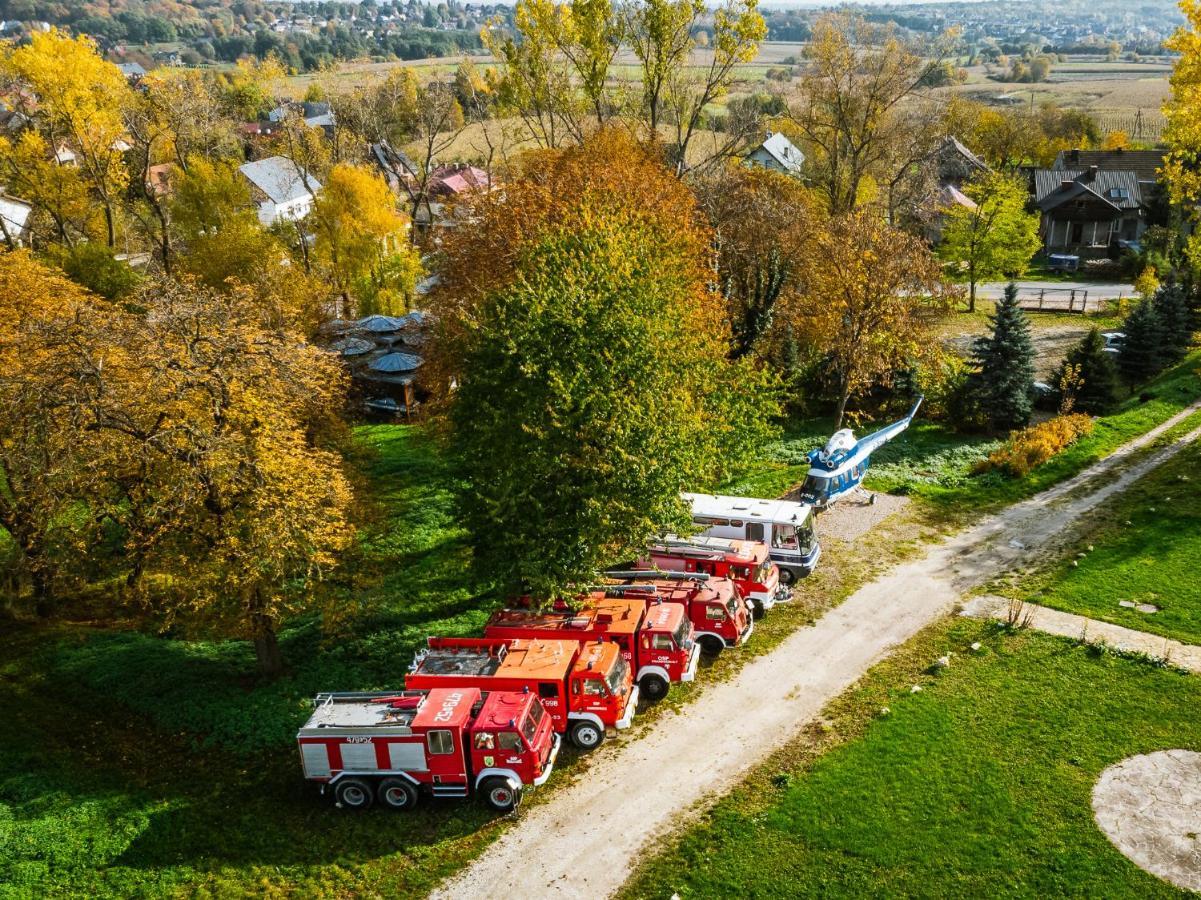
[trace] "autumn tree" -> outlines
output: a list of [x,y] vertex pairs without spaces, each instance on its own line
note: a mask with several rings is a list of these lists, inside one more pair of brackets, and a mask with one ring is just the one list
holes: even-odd
[[726,93],[737,65],[752,61],[767,33],[765,21],[758,10],[758,0],[725,0],[713,11],[713,38],[706,52],[707,64],[696,70],[690,64],[690,57],[697,43],[693,34],[707,10],[702,0],[643,0],[628,7],[627,37],[640,65],[644,121],[653,140],[658,140],[660,126],[669,125],[668,157],[679,175],[728,155],[747,135],[735,132],[721,144],[694,160],[690,150],[703,123],[706,108]]
[[736,359],[752,352],[771,329],[781,296],[797,291],[808,240],[814,228],[818,205],[810,193],[794,178],[756,167],[731,166],[696,184],[699,198],[715,234],[719,288],[726,301],[733,339],[730,355]]
[[[119,437],[130,459],[147,461],[147,468],[126,489],[126,501],[109,508],[123,529],[132,567],[143,577],[133,589],[167,621],[253,641],[262,673],[273,676],[283,667],[275,634],[284,617],[310,604],[318,582],[353,536],[347,514],[351,493],[334,439],[344,385],[337,362],[287,329],[262,327],[259,302],[248,288],[218,292],[187,282],[164,282],[144,290],[137,302],[144,312],[127,312],[104,344],[81,346],[67,375],[76,385],[73,402],[87,432]],[[105,346],[118,344],[123,365],[105,365]]]
[[922,240],[886,224],[878,209],[865,207],[834,218],[816,234],[803,274],[804,292],[790,311],[798,333],[822,354],[836,392],[836,429],[842,426],[850,399],[898,369],[907,367],[922,354],[927,341],[926,326],[930,314],[944,308],[939,265]]
[[407,240],[408,220],[396,210],[395,197],[381,178],[366,167],[339,164],[332,169],[310,215],[310,226],[315,236],[314,254],[318,268],[350,310],[388,311],[406,311],[421,265],[417,252]]
[[116,246],[119,209],[129,176],[122,155],[126,133],[123,115],[132,98],[125,78],[115,65],[102,59],[89,37],[72,38],[56,30],[33,33],[30,43],[7,49],[0,57],[0,74],[14,87],[15,108],[30,119],[52,151],[64,147],[74,154],[81,175],[103,211],[108,246]]
[[771,388],[749,363],[727,363],[723,301],[709,289],[709,236],[690,192],[625,134],[604,130],[577,149],[539,155],[503,194],[479,198],[471,211],[477,227],[469,234],[447,234],[445,276],[432,308],[440,322],[438,354],[443,383],[458,383],[449,399],[450,444],[464,480],[462,507],[478,564],[507,590],[533,590],[537,596],[554,596],[639,547],[656,532],[688,525],[680,491],[709,483],[731,458],[764,435],[774,406]]
[[1026,212],[1027,191],[1019,181],[1003,174],[986,172],[964,185],[963,192],[972,204],[951,203],[944,211],[944,221],[938,253],[940,257],[965,275],[969,289],[968,310],[975,311],[978,282],[1003,277],[1018,277],[1041,246],[1038,216]]
[[893,143],[906,133],[897,126],[901,104],[919,90],[928,71],[939,62],[940,47],[926,48],[901,38],[892,26],[879,25],[850,14],[832,13],[821,16],[814,25],[812,39],[806,49],[807,65],[801,79],[801,99],[790,115],[803,140],[807,167],[814,188],[824,197],[832,215],[847,212],[863,199],[872,185],[891,179],[885,164],[894,156]]
[[181,174],[186,175],[192,160],[222,161],[239,159],[241,155],[233,112],[213,77],[208,73],[190,69],[159,69],[142,79],[139,90],[125,109],[124,117],[130,148],[131,195],[135,198],[131,210],[150,242],[165,272],[171,274],[174,257],[172,210],[172,191]]
[[[59,165],[50,145],[38,131],[26,130],[16,137],[0,135],[0,178],[8,192],[25,200],[32,205],[33,217],[30,225],[33,244],[54,242],[70,247],[98,229],[91,227],[94,211],[86,184],[78,167]],[[9,249],[15,249],[17,236],[6,231],[3,237]]]
[[55,609],[55,577],[60,561],[53,552],[56,529],[62,527],[64,510],[73,500],[94,490],[105,454],[96,436],[88,432],[70,410],[71,390],[64,388],[63,368],[78,353],[78,339],[94,331],[105,332],[106,323],[82,288],[33,260],[27,251],[0,252],[0,523],[18,553],[18,579],[28,584],[39,616],[49,616]]
[[1171,95],[1164,108],[1167,123],[1163,137],[1170,149],[1163,173],[1172,203],[1192,209],[1201,197],[1201,0],[1181,0],[1179,5],[1186,22],[1166,43],[1164,47],[1178,55],[1170,77]]
[[[767,31],[756,0],[725,0],[711,13],[714,37],[706,49],[702,66],[694,66],[690,56],[698,46],[699,25],[710,14],[701,0],[638,0],[620,7],[604,0],[569,3],[550,0],[520,0],[514,10],[515,34],[509,34],[497,20],[485,33],[485,44],[502,63],[501,102],[521,118],[531,139],[549,149],[580,140],[624,111],[652,141],[664,141],[677,174],[709,164],[732,153],[747,136],[742,129],[700,153],[694,152],[698,135],[706,125],[706,108],[726,94],[738,65],[752,61]],[[620,48],[628,45],[638,61],[641,98],[635,100],[609,78],[609,70]]]

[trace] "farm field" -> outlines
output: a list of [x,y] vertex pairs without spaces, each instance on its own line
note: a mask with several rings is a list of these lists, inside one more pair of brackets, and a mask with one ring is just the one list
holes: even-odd
[[1126,130],[1134,140],[1157,141],[1165,124],[1161,109],[1169,94],[1170,65],[1165,61],[1104,63],[1096,61],[1072,60],[1053,65],[1051,77],[1045,82],[1034,84],[1007,83],[991,80],[983,67],[973,67],[965,84],[941,90],[985,102],[1000,95],[1010,95],[1024,102],[1037,104],[1050,101],[1062,106],[1087,110],[1095,116],[1104,131]]
[[[1063,640],[1030,633],[1011,634],[992,624],[952,620],[929,628],[827,709],[823,724],[785,749],[639,872],[622,894],[629,898],[781,896],[780,885],[788,883],[788,896],[1038,896],[1175,897],[1181,894],[1122,857],[1093,823],[1089,797],[1100,771],[1129,755],[1170,748],[1201,749],[1201,725],[1192,711],[1201,700],[1201,680]],[[933,659],[954,651],[952,665],[937,676],[929,673]]]

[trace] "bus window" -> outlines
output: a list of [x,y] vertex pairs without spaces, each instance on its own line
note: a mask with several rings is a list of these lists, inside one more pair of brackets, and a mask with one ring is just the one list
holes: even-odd
[[764,523],[752,522],[746,525],[746,539],[753,541],[764,542]]

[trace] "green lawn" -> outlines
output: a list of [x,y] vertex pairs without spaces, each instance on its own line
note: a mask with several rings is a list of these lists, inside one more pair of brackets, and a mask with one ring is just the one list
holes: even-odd
[[[1076,567],[1065,561],[1041,577],[1021,595],[1033,602],[1195,644],[1201,644],[1201,448],[1193,447],[1132,487],[1099,515],[1094,526],[1080,541]],[[1120,606],[1121,601],[1155,605],[1160,611],[1150,614]]]
[[[1094,432],[1020,481],[997,474],[972,476],[972,468],[1001,443],[980,435],[961,435],[936,422],[917,420],[913,427],[873,454],[865,485],[871,490],[912,495],[936,518],[955,520],[1028,497],[1069,477],[1184,409],[1201,396],[1201,350],[1195,352],[1123,402],[1114,413],[1097,419]],[[767,446],[761,458],[745,467],[717,488],[730,493],[767,497],[779,496],[800,484],[807,470],[806,452],[825,443],[833,424],[826,418],[789,422],[781,438]],[[857,435],[864,435],[885,423],[867,423],[854,429]]]
[[497,833],[490,816],[474,803],[438,803],[411,817],[374,810],[363,816],[343,816],[302,780],[294,744],[295,729],[306,719],[310,697],[319,690],[399,687],[414,650],[431,634],[477,634],[486,616],[488,587],[471,582],[463,536],[454,528],[448,477],[431,445],[412,427],[360,428],[361,439],[378,450],[368,473],[378,508],[353,566],[363,577],[342,588],[364,617],[328,635],[311,619],[285,629],[280,638],[289,673],[270,685],[256,683],[252,651],[245,642],[190,641],[79,626],[7,634],[0,670],[0,767],[0,895],[92,894],[105,897],[202,891],[237,896],[282,887],[301,894],[417,894],[471,857]]
[[[1093,823],[1089,795],[1101,770],[1129,755],[1176,747],[1201,749],[1201,679],[1036,634],[1007,635],[991,625],[955,619],[926,631],[834,704],[826,729],[802,738],[721,803],[701,823],[642,868],[624,893],[630,897],[920,896],[925,897],[1001,896],[1170,897],[1182,895],[1120,856]],[[936,655],[954,650],[952,666],[936,677],[924,671]],[[976,639],[986,644],[978,655],[967,646]],[[909,693],[913,683],[924,685],[921,693]]]

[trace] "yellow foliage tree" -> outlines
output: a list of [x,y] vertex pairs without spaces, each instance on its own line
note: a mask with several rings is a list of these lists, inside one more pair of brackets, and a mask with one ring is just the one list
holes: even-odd
[[315,236],[314,256],[317,267],[346,305],[355,302],[378,309],[382,307],[392,310],[405,304],[412,293],[421,265],[416,250],[405,239],[410,222],[397,210],[395,198],[385,182],[371,170],[361,166],[338,164],[331,169],[325,186],[315,202],[309,224]]
[[73,38],[54,29],[33,34],[30,43],[6,50],[0,58],[0,71],[18,86],[16,107],[29,117],[52,149],[64,145],[72,151],[89,188],[103,207],[109,247],[116,246],[118,211],[129,178],[122,156],[126,134],[124,115],[133,98],[125,78],[116,66],[104,60],[89,37]]
[[1172,202],[1186,206],[1194,206],[1201,197],[1201,0],[1180,0],[1180,8],[1185,17],[1185,25],[1164,44],[1166,48],[1178,54],[1170,80],[1171,94],[1163,109],[1167,122],[1163,138],[1171,149],[1163,171]]
[[850,398],[898,368],[923,356],[928,339],[926,331],[929,312],[950,307],[942,292],[940,268],[924,241],[887,224],[876,208],[862,208],[832,219],[818,232],[801,274],[802,294],[790,307],[796,331],[824,354],[838,395],[835,429],[841,427]]

